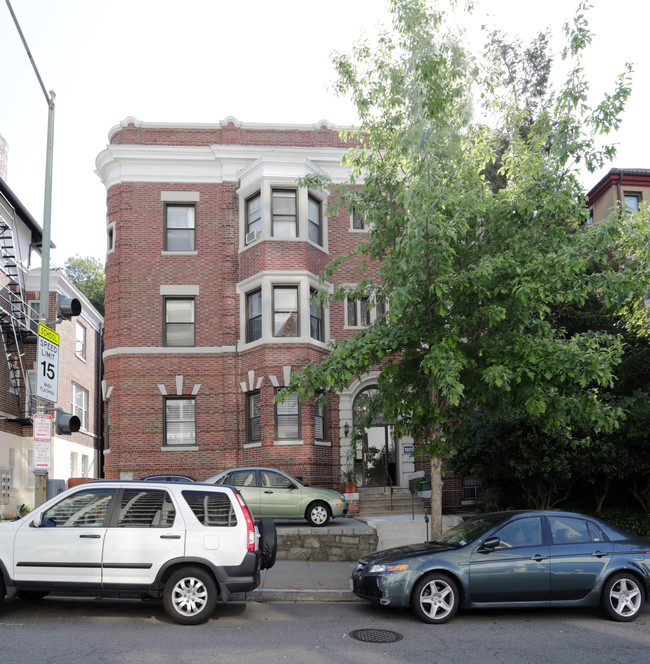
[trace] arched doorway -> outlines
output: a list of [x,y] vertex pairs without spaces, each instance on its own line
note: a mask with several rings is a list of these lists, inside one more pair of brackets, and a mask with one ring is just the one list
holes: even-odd
[[366,423],[367,402],[376,394],[378,387],[370,386],[361,390],[355,397],[353,403],[353,425],[355,431],[362,431],[357,445],[355,465],[356,475],[361,486],[391,486],[396,484],[397,471],[396,462],[396,446],[392,426],[384,420],[383,415],[374,415],[369,426],[362,429],[362,423]]

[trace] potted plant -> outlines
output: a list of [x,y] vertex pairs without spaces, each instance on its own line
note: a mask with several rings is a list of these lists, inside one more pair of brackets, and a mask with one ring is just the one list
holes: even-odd
[[430,478],[426,477],[421,477],[416,480],[416,488],[420,497],[430,497],[431,493],[431,483]]
[[345,493],[355,493],[356,489],[356,478],[354,466],[353,462],[347,461],[345,468],[341,470],[341,479],[345,486]]

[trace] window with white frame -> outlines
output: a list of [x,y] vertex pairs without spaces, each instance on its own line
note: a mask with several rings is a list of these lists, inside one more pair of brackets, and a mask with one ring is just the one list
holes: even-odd
[[166,446],[194,446],[196,443],[196,402],[195,398],[179,397],[165,397],[165,403],[164,440]]
[[262,298],[261,289],[258,288],[246,295],[246,342],[249,343],[257,340],[262,337]]
[[84,325],[77,321],[76,324],[76,345],[75,350],[76,354],[79,358],[86,359],[86,329]]
[[274,286],[273,291],[273,335],[277,337],[294,337],[299,336],[298,301],[298,286]]
[[272,223],[272,234],[274,237],[287,238],[296,238],[298,235],[297,201],[296,190],[284,189],[273,189],[271,197]]
[[70,477],[78,477],[78,454],[75,452],[70,452]]
[[314,403],[314,434],[315,440],[324,441],[327,435],[326,416],[326,398],[322,394],[318,394]]
[[176,347],[181,346],[190,347],[195,345],[195,302],[194,298],[177,297],[164,297],[164,345],[170,347]]
[[384,314],[386,310],[385,303],[381,301],[377,302],[375,306],[371,306],[369,298],[348,296],[346,299],[346,323],[348,327],[367,327],[378,318]]
[[81,476],[85,478],[89,477],[88,476],[89,468],[89,456],[85,454],[81,456]]
[[276,440],[296,440],[300,438],[300,406],[297,393],[288,396],[281,402],[275,402],[275,418]]
[[308,238],[317,245],[322,246],[323,242],[322,205],[321,201],[312,195],[308,195]]
[[249,393],[246,395],[247,407],[247,416],[246,420],[247,434],[247,442],[252,443],[261,442],[261,396],[259,391]]
[[325,341],[324,318],[324,308],[318,296],[318,291],[315,289],[310,289],[310,337],[319,341]]
[[364,219],[361,215],[357,210],[353,208],[351,215],[351,226],[353,230],[366,230],[366,227]]
[[195,218],[196,214],[196,209],[194,205],[166,203],[165,208],[165,227],[164,250],[172,252],[176,251],[181,252],[194,251],[196,248],[196,222]]
[[115,222],[107,224],[107,253],[112,253],[115,249],[116,234],[115,227]]
[[84,388],[73,382],[72,385],[72,395],[71,410],[72,414],[80,418],[80,425],[81,429],[88,430],[88,414],[89,392]]
[[256,233],[256,237],[261,234],[262,228],[262,214],[261,193],[259,192],[246,200],[246,230],[247,238],[249,233]]

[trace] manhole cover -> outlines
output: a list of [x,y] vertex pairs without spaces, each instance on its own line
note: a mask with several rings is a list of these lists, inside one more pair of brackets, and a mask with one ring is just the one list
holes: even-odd
[[402,640],[403,636],[396,632],[388,630],[378,629],[362,629],[358,630],[355,630],[349,633],[350,637],[356,640],[373,643],[390,643]]

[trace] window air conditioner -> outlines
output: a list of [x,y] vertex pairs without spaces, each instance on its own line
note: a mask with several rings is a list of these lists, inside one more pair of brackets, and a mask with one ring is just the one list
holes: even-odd
[[245,244],[247,245],[261,237],[261,232],[259,231],[252,231],[245,234]]

